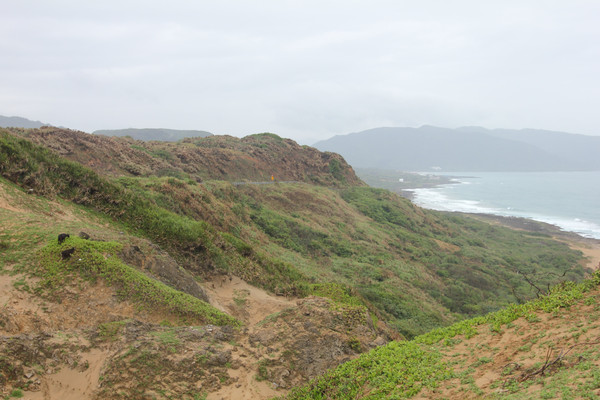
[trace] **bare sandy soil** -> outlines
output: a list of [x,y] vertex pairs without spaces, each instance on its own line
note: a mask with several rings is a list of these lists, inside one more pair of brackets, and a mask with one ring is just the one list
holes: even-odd
[[54,374],[44,375],[42,379],[41,390],[37,392],[27,392],[24,398],[32,400],[52,400],[56,399],[73,400],[87,399],[92,398],[93,393],[98,387],[98,383],[104,363],[110,354],[107,350],[93,349],[82,356],[82,363],[88,367],[84,370],[79,368],[64,368]]
[[267,399],[285,394],[286,391],[280,389],[276,391],[268,381],[257,381],[256,376],[256,363],[257,355],[260,359],[261,349],[250,349],[247,337],[255,331],[256,325],[268,316],[297,305],[296,301],[272,295],[248,284],[239,278],[223,276],[204,285],[212,305],[238,318],[244,322],[248,331],[236,352],[232,355],[234,362],[239,362],[240,368],[234,370],[229,373],[238,382],[233,385],[225,386],[217,392],[209,394],[207,400],[222,400],[237,399],[242,400]]
[[[28,292],[14,289],[14,284],[22,275],[0,275],[0,309],[3,315],[3,323],[0,327],[0,335],[12,335],[24,333],[37,333],[47,331],[56,331],[79,330],[96,326],[104,322],[132,318],[136,313],[131,303],[117,300],[113,289],[100,282],[94,285],[84,281],[81,287],[64,287],[65,296],[61,298],[61,302],[46,301]],[[30,285],[34,280],[29,278]]]
[[586,258],[586,267],[596,270],[600,270],[600,241],[581,241],[579,242],[570,242],[570,246],[574,249],[579,250],[583,253]]
[[269,315],[280,311],[286,308],[296,306],[296,301],[283,297],[271,295],[263,290],[257,288],[234,276],[224,276],[215,280],[207,282],[204,285],[212,305],[239,318],[250,327],[255,325]]
[[[135,318],[157,323],[162,316],[139,312],[129,303],[116,300],[113,290],[100,282],[93,287],[65,288],[67,295],[60,303],[45,301],[25,291],[17,290],[13,285],[21,276],[0,275],[0,306],[3,316],[3,322],[0,326],[0,335],[8,337],[13,335],[52,332],[71,337],[76,341],[85,341],[82,331],[104,322]],[[226,346],[232,350],[232,363],[237,367],[228,371],[235,384],[223,385],[219,390],[208,395],[208,399],[238,399],[243,400],[266,399],[285,394],[285,389],[276,390],[270,382],[256,380],[257,361],[266,355],[267,350],[249,345],[248,338],[258,323],[268,316],[297,305],[295,301],[271,295],[246,283],[237,277],[227,278],[205,283],[213,304],[245,322],[245,332],[234,346]],[[115,350],[106,345],[72,355],[77,364],[63,365],[40,375],[31,370],[32,380],[37,381],[37,391],[24,391],[24,398],[34,400],[68,400],[91,399],[99,386],[99,378]]]

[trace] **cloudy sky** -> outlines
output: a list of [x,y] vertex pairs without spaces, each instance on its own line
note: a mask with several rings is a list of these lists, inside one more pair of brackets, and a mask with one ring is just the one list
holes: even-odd
[[0,3],[0,115],[15,115],[90,132],[97,129],[158,127],[202,130],[239,136],[268,131],[308,144],[327,137],[383,126],[420,126],[426,124],[450,127],[478,125],[490,128],[539,128],[600,135],[600,1],[594,0],[446,0],[344,1],[327,0],[197,1],[107,0],[99,1],[19,0]]

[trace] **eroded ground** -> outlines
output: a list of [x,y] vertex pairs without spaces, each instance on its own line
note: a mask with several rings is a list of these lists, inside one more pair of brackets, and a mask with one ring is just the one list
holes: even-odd
[[[199,284],[178,267],[174,261],[152,243],[128,236],[103,219],[71,205],[47,201],[8,185],[0,184],[0,247],[0,397],[10,396],[44,400],[177,398],[186,399],[264,399],[284,394],[293,386],[300,384],[330,368],[390,339],[380,327],[374,326],[369,315],[335,306],[330,300],[317,297],[294,299],[274,295],[249,285],[237,277],[224,275]],[[49,293],[37,290],[40,279],[29,273],[36,264],[36,252],[61,232],[76,235],[84,230],[93,240],[117,240],[127,245],[121,256],[152,277],[177,286],[182,290],[199,298],[207,296],[212,304],[242,321],[242,327],[192,326],[162,310],[146,308],[121,299],[113,288],[100,279],[93,281],[81,279],[76,274],[65,284]]]

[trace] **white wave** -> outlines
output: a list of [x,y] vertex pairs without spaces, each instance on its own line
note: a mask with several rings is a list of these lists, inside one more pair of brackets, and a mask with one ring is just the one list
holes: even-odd
[[412,192],[414,193],[413,202],[421,207],[441,211],[463,212],[470,213],[494,213],[500,211],[483,206],[478,201],[468,200],[462,200],[452,199],[437,190],[434,188],[432,189],[413,189]]
[[479,213],[526,218],[555,225],[562,230],[575,233],[588,238],[600,239],[600,225],[595,223],[578,218],[570,218],[555,216],[540,215],[516,210],[512,207],[507,207],[504,209],[490,207],[483,205],[478,201],[471,200],[453,199],[447,196],[437,188],[427,188],[425,189],[415,189],[411,190],[414,194],[412,201],[417,205],[424,208],[441,211],[471,213]]
[[558,226],[560,228],[565,231],[574,232],[582,236],[587,238],[600,239],[600,225],[592,222],[579,219],[578,218],[572,219],[556,217],[539,216],[535,216],[530,219],[532,219]]

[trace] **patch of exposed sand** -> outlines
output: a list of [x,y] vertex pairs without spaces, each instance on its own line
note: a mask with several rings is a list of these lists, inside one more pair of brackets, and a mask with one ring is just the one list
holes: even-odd
[[[78,329],[95,326],[101,323],[134,317],[137,313],[134,306],[130,302],[117,300],[114,289],[100,281],[93,285],[88,282],[77,282],[81,287],[64,287],[60,297],[60,303],[42,299],[26,291],[18,290],[14,287],[14,282],[23,277],[19,275],[12,276],[6,275],[0,275],[0,308],[2,312],[0,319],[4,322],[0,326],[0,334],[8,335],[56,330]],[[28,277],[27,281],[30,286],[35,284],[35,280]]]
[[257,400],[270,399],[274,397],[283,395],[284,392],[275,390],[268,381],[260,381],[256,380],[256,366],[244,365],[233,372],[229,375],[238,381],[236,384],[225,386],[218,391],[211,393],[207,396],[207,400]]
[[267,316],[285,309],[296,305],[295,300],[290,300],[283,297],[279,297],[271,295],[263,290],[250,285],[238,277],[231,276],[231,277],[224,276],[212,281],[208,281],[204,286],[209,298],[211,304],[225,312],[229,313],[240,319],[251,327],[261,321]]
[[17,276],[0,275],[0,306],[3,306],[7,304],[11,298],[11,294],[13,289],[13,282],[17,280]]
[[230,375],[236,382],[208,395],[208,400],[257,400],[268,399],[285,394],[286,391],[276,390],[269,381],[260,381],[256,380],[257,368],[257,362],[261,355],[254,353],[258,350],[251,349],[247,338],[253,332],[256,325],[270,315],[291,307],[296,307],[296,301],[272,295],[263,290],[250,285],[239,278],[233,277],[223,277],[207,282],[204,286],[212,305],[242,320],[248,328],[248,335],[244,336],[237,351],[232,354],[233,360],[240,367],[229,371]]
[[92,349],[90,352],[82,354],[81,364],[88,367],[63,368],[56,373],[44,375],[40,377],[41,383],[41,391],[35,392],[27,392],[25,399],[36,400],[70,400],[91,399],[93,393],[98,387],[99,378],[105,362],[109,356],[109,351],[97,349]]
[[570,247],[576,250],[580,250],[586,258],[586,262],[585,266],[594,270],[600,270],[600,241],[587,241],[585,242],[571,242]]

